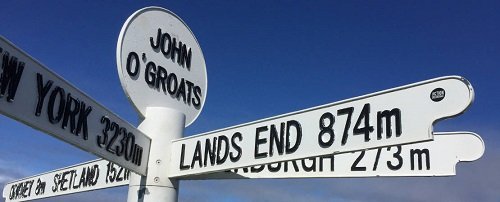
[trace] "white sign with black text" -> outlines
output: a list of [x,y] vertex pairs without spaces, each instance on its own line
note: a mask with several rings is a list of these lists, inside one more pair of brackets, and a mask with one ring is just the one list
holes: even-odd
[[304,110],[244,124],[199,135],[188,137],[173,141],[172,150],[170,177],[175,177],[214,172],[238,168],[340,153],[396,145],[432,140],[432,129],[435,122],[442,119],[459,115],[466,110],[473,100],[474,94],[472,87],[466,79],[456,76],[448,76],[425,81],[358,97]]
[[75,87],[5,39],[0,36],[0,56],[1,72],[0,85],[0,113],[53,136],[86,151],[118,164],[139,174],[145,175],[149,153],[151,139],[134,127],[98,103]]
[[400,177],[405,176],[411,177],[416,176],[449,176],[456,175],[456,166],[458,162],[467,162],[477,160],[483,155],[485,148],[483,140],[476,134],[468,132],[450,132],[448,133],[434,133],[434,140],[420,143],[393,146],[368,150],[318,157],[314,157],[303,159],[255,166],[215,173],[202,175],[193,175],[179,178],[185,180],[220,179],[242,179],[249,178],[253,179],[274,178],[331,178],[354,177],[391,177],[396,176]]
[[96,160],[60,169],[11,182],[6,185],[3,190],[3,196],[7,202],[14,201],[25,201],[50,197],[95,190],[126,185],[128,185],[129,181],[130,171],[124,168],[106,160]]
[[146,117],[146,107],[162,107],[174,109],[185,114],[186,118],[185,125],[189,125],[195,121],[203,107],[207,92],[207,80],[205,60],[197,39],[187,25],[175,14],[163,8],[157,7],[147,7],[137,11],[128,18],[121,30],[117,46],[117,66],[121,84],[130,101],[142,117]]

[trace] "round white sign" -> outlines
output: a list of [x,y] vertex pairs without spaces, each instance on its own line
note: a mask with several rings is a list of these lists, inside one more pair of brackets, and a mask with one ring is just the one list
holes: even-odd
[[207,79],[205,62],[202,51],[195,37],[189,28],[180,18],[170,11],[159,7],[147,7],[137,11],[129,17],[123,26],[120,33],[117,46],[117,66],[121,84],[126,94],[142,117],[146,117],[146,107],[164,107],[174,109],[186,114],[186,126],[190,125],[197,118],[203,107],[207,91]]

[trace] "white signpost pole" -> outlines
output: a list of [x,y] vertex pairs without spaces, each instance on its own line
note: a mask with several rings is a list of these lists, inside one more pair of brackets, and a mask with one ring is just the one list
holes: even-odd
[[207,81],[205,61],[200,47],[190,28],[175,14],[163,8],[157,7],[147,7],[137,11],[128,18],[121,30],[117,46],[117,62],[118,72],[123,89],[131,102],[144,120],[138,128],[152,139],[147,176],[132,175],[129,186],[128,201],[133,202],[172,202],[177,201],[178,181],[169,179],[172,141],[182,138],[184,127],[191,124],[197,118],[203,107],[207,90]]
[[128,202],[134,202],[138,201],[145,202],[154,202],[158,201],[165,202],[173,202],[177,201],[178,189],[178,180],[172,180],[168,178],[169,168],[171,141],[182,137],[185,123],[185,115],[175,110],[164,108],[151,107],[146,109],[145,120],[140,124],[139,129],[149,136],[152,139],[150,159],[148,163],[148,172],[147,176],[142,176],[131,173],[128,196]]

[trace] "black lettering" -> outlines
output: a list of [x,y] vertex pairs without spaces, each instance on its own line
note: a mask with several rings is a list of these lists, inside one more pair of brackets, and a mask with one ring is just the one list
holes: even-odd
[[[110,170],[113,165],[113,163],[109,161],[108,162],[106,165],[107,170],[105,179],[106,183],[108,183],[108,179],[110,176]],[[181,153],[181,155],[181,160],[183,157]]]
[[60,174],[55,174],[54,177],[54,184],[51,189],[52,189],[52,193],[53,191],[54,193],[58,191],[58,187],[59,183]]
[[82,184],[84,184],[84,185],[83,187],[86,187],[86,182],[85,184],[84,183],[85,181],[86,176],[85,173],[85,168],[86,170],[85,166],[82,170],[84,171],[80,173],[80,177],[78,181],[76,179],[78,175],[77,173],[76,175],[76,170],[74,170],[73,183],[70,183],[72,189],[78,189],[82,187]]
[[125,158],[127,154],[125,153],[127,145],[126,146],[128,137],[129,133],[128,134],[126,128],[122,127],[121,129],[120,127],[120,134],[122,134],[122,137],[120,141],[119,140],[120,144],[115,147],[116,152],[117,150],[117,155],[120,156],[121,156],[123,153]]
[[[281,166],[281,162],[277,162],[277,163],[268,164],[267,167],[268,165],[268,170],[271,172],[278,172],[280,170]],[[273,167],[273,164],[277,166]]]
[[378,147],[377,152],[373,168],[373,171],[377,171],[375,170],[377,169],[380,156],[381,152],[381,148],[379,148]]
[[[301,160],[303,169],[305,170],[303,171],[310,172],[316,172],[316,159],[315,157],[311,157],[313,158],[303,159]],[[306,161],[307,160],[309,160],[313,163],[309,166],[307,166]]]
[[343,134],[342,138],[341,143],[342,146],[346,144],[347,142],[349,131],[351,123],[352,116],[354,109],[353,107],[347,107],[349,108],[344,108],[337,111],[337,115],[339,116],[343,115],[347,115],[347,119],[345,125]]
[[[171,51],[172,40],[171,37],[168,33],[164,33],[162,36],[161,41],[161,50],[162,54],[167,58]],[[168,43],[166,42],[168,39]],[[164,49],[167,48],[167,50]],[[161,31],[160,29],[159,31]]]
[[217,137],[214,137],[213,140],[213,144],[210,143],[210,139],[206,139],[205,144],[205,151],[204,165],[206,168],[207,164],[207,160],[210,159],[210,165],[214,166],[216,158],[216,149],[217,143],[216,145]]
[[16,195],[15,194],[16,185],[15,183],[12,187],[11,185],[10,195],[9,193],[9,198],[10,200],[14,199]]
[[97,184],[99,176],[99,171],[100,173],[99,167],[98,165],[94,165],[91,172],[92,174],[92,175],[91,179],[89,183],[91,186],[95,186]]
[[330,171],[333,172],[334,170],[334,157],[336,156],[332,155],[327,155],[329,156],[324,156],[320,157],[320,170],[318,170],[322,172],[323,170],[323,162],[325,158],[329,158],[330,160]]
[[181,63],[183,67],[185,63],[185,67],[186,66],[188,70],[190,70],[191,64],[191,57],[192,55],[191,48],[187,48],[185,44],[184,44],[182,48],[183,48],[182,52]]
[[3,97],[7,91],[8,95],[7,96],[7,102],[11,102],[14,100],[20,80],[26,63],[20,61],[14,56],[10,57],[8,52],[3,53],[2,68],[2,73],[0,76],[0,97]]
[[143,148],[140,146],[136,144],[135,143],[134,157],[132,159],[132,163],[133,163],[139,166],[141,165],[142,161]]
[[377,113],[377,139],[382,139],[382,134],[384,130],[384,129],[382,125],[382,119],[385,119],[386,126],[385,128],[386,134],[386,138],[390,138],[392,135],[392,118],[393,116],[396,123],[395,127],[396,137],[398,137],[402,134],[401,121],[401,113],[400,109],[396,108],[395,108],[391,110],[387,110],[380,112]]
[[179,99],[180,96],[182,96],[182,100],[185,102],[186,102],[186,98],[185,85],[185,81],[183,77],[180,82],[179,87],[176,94],[176,98]]
[[148,62],[146,65],[145,76],[145,80],[148,85],[152,87],[155,86],[156,78],[156,70],[157,72],[156,66],[154,62]]
[[178,86],[178,82],[177,77],[174,73],[172,73],[168,75],[167,80],[167,90],[170,95],[175,96],[175,94],[177,90]]
[[171,57],[172,61],[175,61],[175,56],[177,53],[177,60],[178,64],[181,64],[180,59],[181,61],[182,52],[182,48],[183,44],[180,40],[179,43],[179,47],[177,47],[177,45],[176,38],[173,38],[173,41],[170,47],[171,47],[172,51],[171,53]]
[[262,158],[264,158],[268,156],[267,152],[264,152],[260,153],[259,150],[259,145],[266,143],[267,143],[267,139],[263,138],[264,139],[260,139],[260,136],[259,138],[261,132],[264,132],[268,130],[268,127],[266,126],[261,126],[263,127],[256,128],[256,134],[254,156],[255,159]]
[[87,167],[85,167],[82,169],[79,185],[79,187],[86,187],[90,184],[88,184],[89,180],[88,179],[90,178],[89,174],[91,174],[87,171],[91,168]]
[[[225,136],[219,136],[217,142],[217,165],[219,165],[225,162],[229,154],[229,141],[227,137]],[[221,158],[221,151],[222,145],[224,145],[224,152]],[[223,142],[224,144],[222,144]]]
[[125,168],[124,179],[125,180],[129,180],[130,174],[130,170],[126,169]]
[[179,166],[180,170],[184,170],[189,169],[189,166],[184,164],[185,154],[185,144],[182,144],[181,149],[181,155],[180,164]]
[[108,136],[109,136],[108,132],[110,131],[111,127],[111,123],[110,119],[106,116],[102,116],[100,121],[103,125],[104,123],[104,128],[102,131],[102,135],[104,136],[97,136],[97,142],[98,146],[102,148],[102,147],[106,145],[108,141]]
[[76,99],[72,97],[70,93],[68,93],[66,100],[65,108],[64,113],[62,125],[61,127],[64,129],[68,126],[68,120],[70,124],[70,132],[73,134],[77,133],[76,132],[76,118],[79,112],[80,104],[80,102]]
[[29,183],[29,188],[27,192],[27,196],[28,198],[31,194],[31,190],[33,186],[34,182],[34,180],[31,180],[27,183]]
[[[333,143],[335,139],[335,134],[333,128],[333,126],[335,122],[335,117],[330,112],[326,112],[320,117],[319,124],[320,132],[318,135],[318,143],[322,148],[326,148],[330,147]],[[324,135],[328,135],[328,140],[324,141]],[[325,120],[328,120],[328,126],[325,122]]]
[[[115,182],[116,177],[116,173],[117,171],[114,165],[115,164],[111,164],[109,168],[110,169],[109,171],[109,175],[107,179],[108,180],[112,183]],[[88,181],[88,177],[87,176],[86,181]]]
[[191,104],[192,100],[192,95],[193,85],[195,85],[191,82],[187,80],[184,82],[186,82],[187,88],[187,100],[188,104]]
[[250,168],[250,172],[253,173],[258,173],[262,171],[265,167],[265,165],[260,165],[258,166],[253,166]]
[[237,132],[231,137],[231,143],[232,147],[236,150],[236,156],[231,150],[230,155],[230,159],[232,162],[236,162],[240,159],[242,154],[242,150],[241,146],[237,144],[235,139],[238,138],[238,141],[241,142],[243,138],[241,133]]
[[49,80],[47,82],[44,86],[43,81],[43,75],[37,73],[37,89],[38,95],[37,104],[35,112],[35,116],[40,116],[43,105],[45,98],[49,91],[53,83],[53,81]]
[[194,168],[195,163],[198,162],[199,167],[201,168],[202,166],[202,159],[201,142],[199,141],[197,141],[197,143],[194,154],[193,155],[191,166],[191,168]]
[[120,128],[118,124],[112,121],[110,129],[113,131],[115,131],[109,142],[106,147],[106,150],[113,154],[117,154],[115,150],[111,148],[113,147],[112,146],[116,140],[119,134],[119,132]]
[[67,175],[70,174],[70,171],[66,171],[64,172],[63,172],[60,183],[60,191],[65,191],[69,188],[65,187],[65,185],[68,181],[69,182],[67,178],[66,180]]
[[195,97],[193,101],[192,100],[193,105],[195,108],[199,108],[201,105],[201,88],[199,86],[195,86],[194,89],[194,95]]
[[33,186],[34,182],[34,180],[28,180],[30,181],[26,181],[15,184],[11,186],[11,191],[10,189],[9,198],[11,200],[22,199],[27,198],[31,196],[31,190]]
[[[302,135],[302,131],[301,126],[299,122],[294,120],[289,120],[291,121],[287,121],[286,126],[287,124],[286,135],[286,140],[287,138],[286,145],[286,153],[288,154],[293,153],[299,148],[301,141]],[[296,132],[296,138],[295,143],[291,148],[290,139],[290,130],[292,127],[295,128]]]
[[119,167],[117,175],[116,181],[119,182],[123,181],[124,177],[123,179],[122,173],[124,169],[122,168],[124,167]]
[[[392,156],[398,160],[398,163],[395,165],[393,165],[391,161],[387,161],[387,165],[389,169],[394,170],[398,170],[402,167],[403,163],[403,159],[400,154],[401,154],[402,148],[399,144],[397,147],[396,145],[397,150],[396,153],[392,154],[394,155]],[[393,147],[388,147],[387,150],[388,151]]]
[[158,66],[157,76],[156,79],[155,86],[158,90],[160,86],[159,86],[161,82],[161,84],[163,92],[166,92],[166,88],[165,83],[168,74],[165,68],[161,66]]
[[[99,175],[95,175],[98,174],[99,170],[96,170],[95,167],[96,166],[98,165],[93,165],[95,166],[89,167],[91,166],[87,167],[86,174],[87,176],[85,180],[86,180],[87,186],[92,186],[94,185],[94,181],[97,177]],[[116,180],[116,177],[115,178]]]
[[[354,135],[357,135],[364,134],[364,138],[365,142],[368,142],[370,139],[370,133],[374,130],[373,126],[370,126],[370,104],[365,104],[359,117],[355,125],[355,127],[353,131]],[[362,125],[363,123],[364,127],[360,128],[361,123]],[[363,122],[361,121],[364,120]]]
[[414,170],[415,168],[415,164],[414,166],[415,160],[415,154],[418,158],[418,170],[422,170],[423,168],[423,155],[425,154],[426,169],[429,170],[430,170],[430,154],[428,149],[411,149],[410,152],[411,170]]
[[150,37],[150,44],[153,49],[158,49],[160,45],[161,27],[160,29],[159,27],[158,32],[156,39],[157,37],[156,42],[157,42],[155,45],[153,37]]
[[359,156],[358,156],[354,162],[351,167],[351,171],[366,171],[366,167],[359,167],[358,165],[360,161],[361,161],[365,154],[365,151],[361,151]]
[[[62,119],[65,106],[65,93],[64,89],[58,86],[52,91],[52,92],[49,98],[48,109],[48,116],[50,123],[55,124],[56,124]],[[54,118],[54,113],[55,101],[58,96],[59,98],[59,107],[57,113],[57,114]]]
[[[76,170],[72,170],[71,173],[68,189],[74,189],[75,187],[75,180],[76,182],[75,178],[77,177]],[[77,186],[76,188],[78,188]]]
[[38,196],[39,195],[43,195],[45,191],[46,183],[47,182],[44,182],[39,179],[37,181],[37,185],[35,190],[35,194]]
[[135,135],[133,133],[129,132],[127,136],[126,143],[125,142],[125,147],[124,156],[126,161],[129,161],[133,156],[134,147],[135,143]]
[[88,140],[88,125],[87,123],[88,117],[92,110],[92,107],[90,106],[86,106],[86,105],[82,100],[80,103],[80,109],[79,116],[77,124],[76,133],[76,135],[78,135],[82,134],[84,140]]
[[[299,172],[299,168],[297,164],[298,163],[296,162],[300,160],[295,160],[293,161],[287,161],[292,164],[295,172]],[[288,172],[288,166],[285,166],[285,167],[284,171],[287,172]]]
[[[139,61],[139,57],[137,53],[133,52],[130,52],[127,58],[126,70],[130,77],[136,77],[139,72],[140,65]],[[131,63],[133,59],[135,62],[134,68],[132,70],[132,66]]]
[[153,50],[157,51],[158,47],[162,53],[166,58],[170,58],[173,62],[177,62],[182,67],[186,66],[188,70],[190,70],[191,64],[192,53],[191,48],[188,47],[179,40],[178,43],[176,38],[172,37],[169,33],[162,33],[161,27],[159,28],[156,37],[156,43],[154,42],[154,38],[150,36],[149,42]]
[[273,147],[275,144],[278,151],[278,154],[281,155],[283,154],[285,145],[284,143],[285,123],[281,123],[280,126],[281,126],[279,134],[279,136],[278,137],[278,132],[275,125],[273,124],[271,125],[270,136],[269,140],[270,138],[269,156],[273,156],[273,151],[274,151]]

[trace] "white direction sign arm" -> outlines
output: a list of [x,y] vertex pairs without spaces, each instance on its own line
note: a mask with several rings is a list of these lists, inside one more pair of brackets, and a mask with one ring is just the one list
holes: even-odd
[[0,36],[0,61],[1,67],[0,90],[0,113],[24,123],[84,150],[118,164],[139,174],[145,175],[146,171],[151,139],[127,122],[123,120],[53,72],[5,39]]
[[450,133],[435,133],[433,141],[412,144],[392,146],[388,147],[320,157],[314,157],[298,160],[274,163],[221,172],[202,175],[194,175],[182,177],[179,179],[188,180],[215,179],[242,179],[249,178],[253,179],[276,178],[327,178],[350,177],[357,177],[430,176],[449,176],[456,175],[456,166],[458,162],[465,162],[477,160],[483,155],[485,148],[483,140],[476,133],[464,132],[454,132]]
[[472,87],[466,79],[456,76],[448,76],[425,81],[358,97],[300,111],[269,118],[174,141],[172,145],[171,169],[170,177],[174,177],[214,172],[257,165],[360,150],[432,140],[433,123],[439,120],[459,115],[466,110],[473,100],[474,94]]
[[12,201],[24,201],[44,198],[95,190],[120,186],[128,185],[129,181],[130,171],[124,168],[106,160],[95,160],[92,161],[64,168],[18,180],[8,183],[3,190],[3,196],[7,202]]

